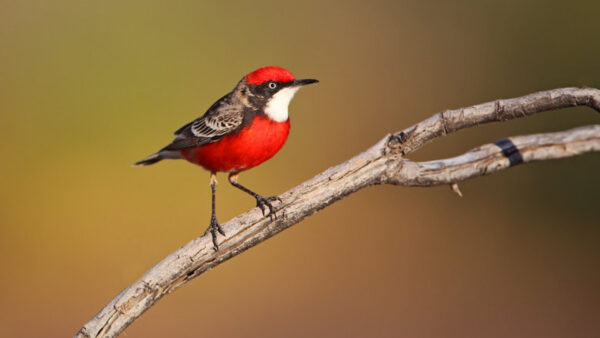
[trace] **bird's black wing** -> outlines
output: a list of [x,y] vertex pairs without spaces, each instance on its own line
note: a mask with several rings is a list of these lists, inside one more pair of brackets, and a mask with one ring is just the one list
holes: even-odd
[[222,138],[229,133],[233,132],[242,125],[244,118],[244,106],[240,104],[233,104],[231,92],[213,104],[204,115],[178,129],[174,134],[176,136],[172,143],[161,150],[179,150],[202,145],[214,142]]

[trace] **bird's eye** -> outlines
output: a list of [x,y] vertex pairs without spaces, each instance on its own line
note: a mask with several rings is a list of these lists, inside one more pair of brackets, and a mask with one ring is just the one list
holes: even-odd
[[271,89],[275,89],[277,86],[277,84],[273,82],[270,82],[268,85],[269,88]]

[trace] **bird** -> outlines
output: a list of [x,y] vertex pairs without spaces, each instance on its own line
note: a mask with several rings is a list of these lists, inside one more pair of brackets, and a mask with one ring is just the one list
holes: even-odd
[[268,66],[259,68],[244,76],[231,91],[211,105],[203,115],[188,123],[175,131],[173,141],[155,153],[133,164],[133,166],[146,166],[154,164],[164,159],[183,159],[199,166],[210,172],[210,185],[212,194],[211,215],[210,223],[205,233],[210,231],[214,250],[219,251],[217,233],[226,236],[216,217],[216,204],[217,172],[226,172],[231,185],[255,198],[257,206],[262,212],[263,216],[276,217],[276,209],[271,202],[282,201],[277,196],[265,197],[238,183],[239,174],[259,165],[274,156],[282,147],[287,140],[290,129],[288,110],[289,103],[300,88],[306,85],[319,82],[315,79],[296,79],[291,72],[281,67]]

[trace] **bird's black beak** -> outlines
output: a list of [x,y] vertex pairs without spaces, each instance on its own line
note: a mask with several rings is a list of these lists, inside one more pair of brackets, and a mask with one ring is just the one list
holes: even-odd
[[318,80],[314,79],[294,79],[293,82],[292,86],[302,86],[310,84],[319,82]]

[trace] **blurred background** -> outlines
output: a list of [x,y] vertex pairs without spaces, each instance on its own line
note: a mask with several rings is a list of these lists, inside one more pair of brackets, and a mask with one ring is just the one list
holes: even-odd
[[[2,155],[0,197],[0,337],[63,337],[72,335],[118,293],[159,260],[202,233],[210,221],[208,173],[183,161],[167,161],[148,168],[130,168],[130,164],[166,145],[175,129],[199,116],[245,74],[263,65],[277,65],[290,69],[296,76],[319,78],[320,84],[302,89],[290,106],[292,130],[286,146],[275,158],[241,177],[241,182],[265,195],[279,194],[376,143],[384,134],[401,130],[440,111],[562,86],[600,86],[599,1],[356,1],[316,2],[82,1],[0,0],[0,151]],[[204,275],[158,303],[125,331],[124,337],[392,337],[596,337],[600,335],[600,214],[600,155],[590,154],[576,158],[527,165],[460,184],[465,197],[459,199],[448,187],[430,188],[373,187],[356,193]],[[600,115],[587,107],[546,113],[526,119],[480,126],[438,140],[410,157],[419,161],[452,157],[479,145],[512,135],[556,131],[600,122]],[[220,174],[218,218],[223,222],[255,206],[253,199],[229,186]]]

